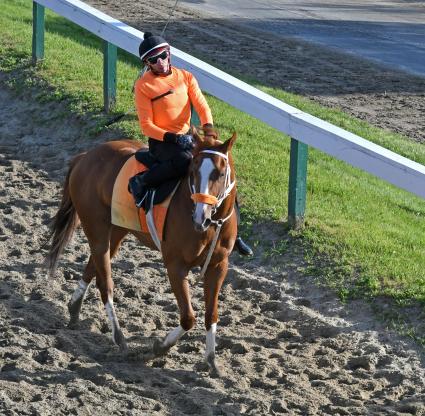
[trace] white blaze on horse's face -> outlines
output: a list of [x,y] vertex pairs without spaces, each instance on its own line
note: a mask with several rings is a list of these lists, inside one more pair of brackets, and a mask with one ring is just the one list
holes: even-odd
[[[201,163],[200,167],[198,171],[198,179],[199,187],[198,192],[202,194],[210,195],[209,185],[210,183],[210,177],[215,168],[215,166],[211,158],[204,158]],[[195,203],[195,210],[193,216],[193,222],[197,228],[203,231],[208,227],[211,216],[212,206],[208,204],[200,202]]]

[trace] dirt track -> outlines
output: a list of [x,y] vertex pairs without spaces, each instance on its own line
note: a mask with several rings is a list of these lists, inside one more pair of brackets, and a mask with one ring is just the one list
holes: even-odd
[[[66,329],[67,303],[88,257],[88,246],[80,231],[62,258],[56,278],[49,281],[41,264],[44,251],[39,248],[47,232],[47,223],[58,205],[58,195],[69,158],[88,146],[86,138],[87,123],[70,117],[64,122],[63,114],[66,109],[57,104],[39,104],[28,95],[18,98],[5,88],[0,75],[0,414],[11,415],[189,415],[270,415],[277,414],[328,415],[425,415],[425,356],[417,346],[387,330],[376,320],[368,305],[360,301],[342,305],[332,293],[316,287],[297,270],[303,263],[295,247],[290,247],[282,257],[246,261],[233,254],[231,268],[220,298],[220,318],[218,332],[218,357],[225,371],[222,379],[211,379],[201,365],[204,348],[202,289],[198,285],[193,287],[198,324],[166,358],[144,363],[139,352],[148,349],[155,338],[163,336],[178,323],[177,309],[158,254],[140,247],[130,238],[113,264],[117,313],[132,352],[129,357],[121,356],[112,343],[104,311],[95,288],[91,289],[83,308],[81,325],[78,330]],[[209,30],[207,23],[198,26]],[[99,137],[98,142],[109,138]]]

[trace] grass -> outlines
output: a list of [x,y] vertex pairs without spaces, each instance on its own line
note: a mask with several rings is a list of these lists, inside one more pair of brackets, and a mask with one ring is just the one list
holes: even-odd
[[[355,296],[370,297],[387,295],[400,304],[418,302],[425,306],[425,204],[423,200],[310,147],[309,153],[306,226],[301,232],[289,233],[290,243],[301,245],[309,266],[306,271],[320,282],[335,289],[343,299]],[[103,102],[102,73],[103,66],[100,40],[46,9],[45,60],[35,68],[30,65],[32,25],[32,8],[29,0],[11,0],[2,5],[0,13],[0,70],[12,74],[10,83],[13,88],[23,91],[32,86],[38,86],[38,100],[67,100],[72,111],[97,121],[93,134],[103,129],[108,118],[133,108],[132,86],[139,70],[137,59],[125,53],[119,52],[117,106],[113,115],[105,115],[102,111]],[[224,138],[236,130],[239,137],[235,150],[238,178],[238,187],[243,207],[243,232],[255,244],[255,236],[249,234],[251,225],[261,223],[266,226],[277,221],[284,223],[286,217],[289,161],[289,139],[270,127],[208,95],[216,124]],[[378,129],[339,111],[323,107],[304,98],[280,90],[265,87],[250,79],[252,84],[287,103],[425,165],[425,147],[397,134]],[[116,125],[125,135],[142,139],[135,114],[131,114]],[[286,251],[287,244],[276,244],[272,256],[279,256],[279,247]]]

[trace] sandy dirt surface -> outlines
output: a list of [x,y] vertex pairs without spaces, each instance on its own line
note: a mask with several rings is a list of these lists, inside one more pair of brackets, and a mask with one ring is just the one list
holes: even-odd
[[[84,235],[79,231],[63,255],[55,279],[48,279],[42,263],[45,252],[41,247],[48,230],[47,224],[57,208],[61,186],[70,157],[96,143],[86,141],[88,122],[74,117],[62,118],[67,109],[59,103],[43,104],[34,100],[30,91],[23,96],[16,96],[5,87],[4,75],[0,75],[0,414],[9,415],[278,415],[425,415],[425,358],[422,350],[407,339],[390,332],[377,320],[367,304],[358,300],[343,306],[331,292],[312,286],[311,279],[300,272],[302,254],[291,246],[279,257],[257,256],[249,262],[233,253],[229,274],[221,293],[217,354],[225,375],[219,379],[210,377],[202,364],[204,349],[202,286],[193,284],[194,307],[198,316],[197,327],[184,337],[164,358],[143,363],[141,352],[148,350],[155,339],[162,337],[178,324],[178,311],[158,253],[140,247],[134,239],[128,237],[113,265],[117,314],[130,348],[130,356],[122,356],[112,342],[105,313],[96,289],[92,286],[83,307],[79,329],[67,329],[68,314],[66,306],[81,274],[89,253]],[[205,22],[204,39],[216,42]],[[271,238],[284,238],[277,229]],[[259,238],[267,239],[260,229],[255,231]],[[112,137],[102,136],[95,140],[101,142]]]

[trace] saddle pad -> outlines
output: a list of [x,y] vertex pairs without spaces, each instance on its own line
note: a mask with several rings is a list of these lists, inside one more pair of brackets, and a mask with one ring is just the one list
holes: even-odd
[[[115,181],[112,198],[111,209],[112,224],[128,229],[138,231],[145,233],[149,233],[146,219],[146,215],[143,209],[139,209],[135,206],[134,199],[128,189],[128,183],[130,178],[138,173],[145,171],[147,167],[137,161],[133,154],[126,162],[121,169]],[[160,242],[163,238],[163,233],[167,210],[173,195],[173,191],[163,202],[153,207],[153,216],[155,225]]]

